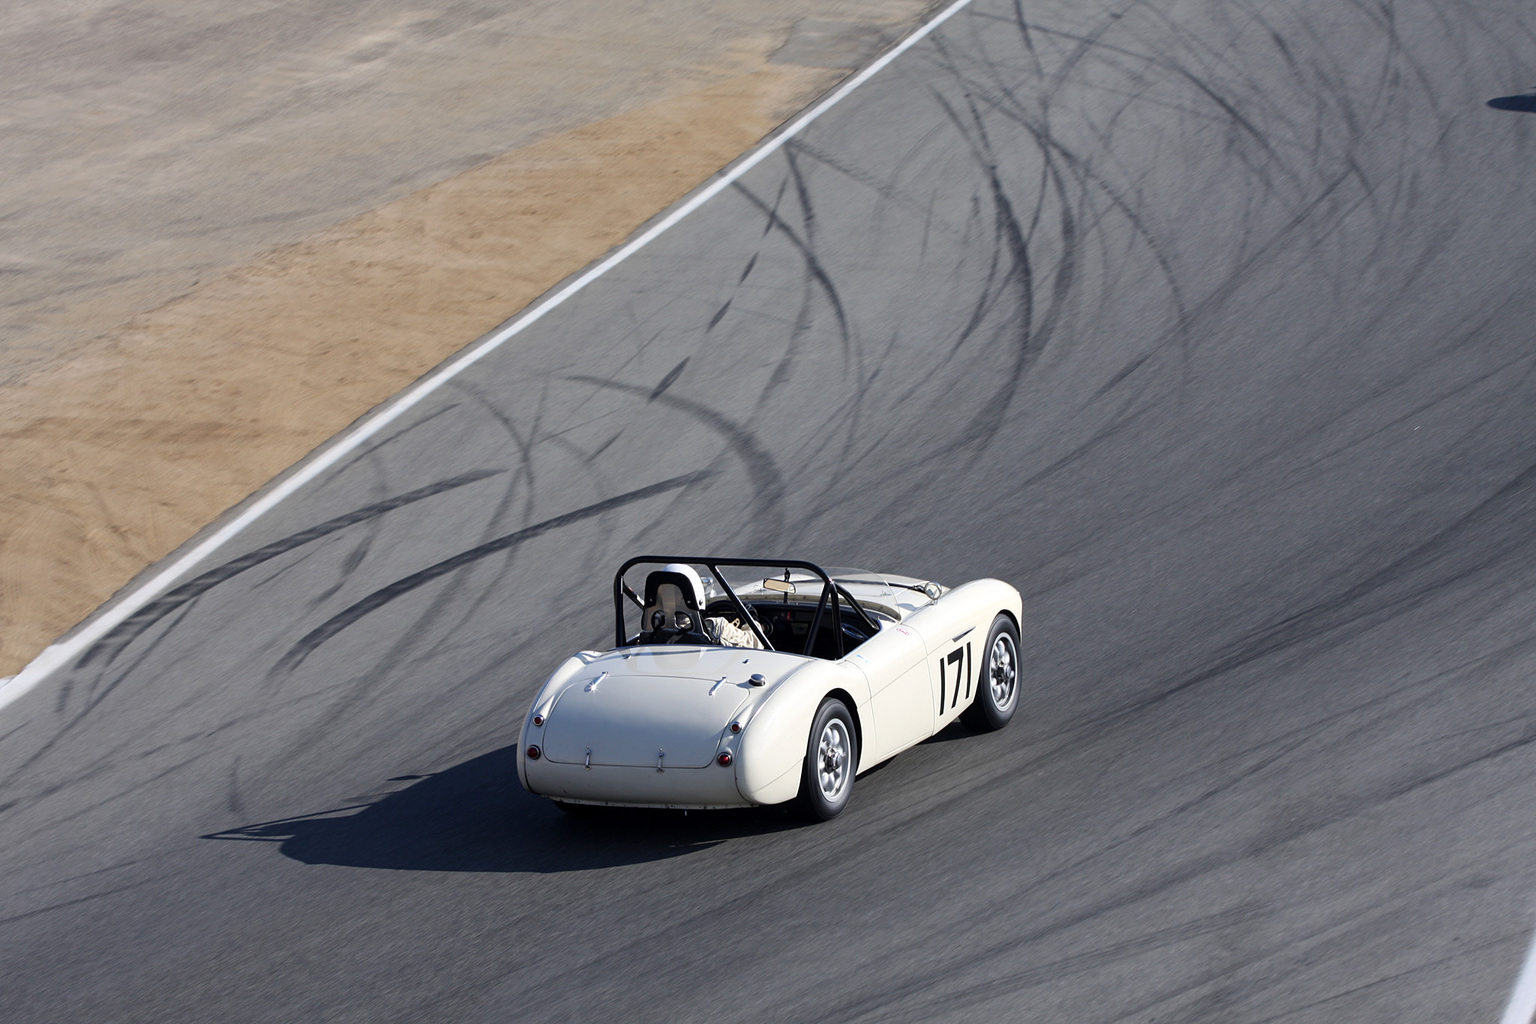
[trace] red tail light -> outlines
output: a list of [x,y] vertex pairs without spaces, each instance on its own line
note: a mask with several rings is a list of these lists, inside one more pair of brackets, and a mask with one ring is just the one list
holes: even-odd
[[543,725],[545,720],[543,714],[535,714],[532,719],[532,723],[535,727],[539,727]]
[[722,766],[729,767],[733,762],[732,754],[728,751],[721,751],[716,758],[718,764]]
[[536,745],[530,745],[526,751],[526,755],[529,760],[538,760],[541,756],[541,749]]
[[733,721],[730,725],[730,732],[734,734],[741,733],[742,725],[740,721]]

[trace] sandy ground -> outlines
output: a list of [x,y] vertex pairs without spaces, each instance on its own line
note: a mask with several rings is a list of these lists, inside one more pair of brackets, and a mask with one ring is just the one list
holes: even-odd
[[329,15],[219,0],[49,6],[25,0],[0,15],[0,57],[19,72],[0,92],[0,311],[0,470],[9,484],[0,500],[0,674],[13,672],[133,577],[352,420],[613,246],[909,28],[931,5],[924,0],[616,3],[588,0],[421,10],[385,0]]

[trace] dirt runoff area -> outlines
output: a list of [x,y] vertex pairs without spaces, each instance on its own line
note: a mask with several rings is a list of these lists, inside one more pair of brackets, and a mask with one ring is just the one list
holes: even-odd
[[934,6],[929,0],[701,0],[496,2],[431,9],[385,0],[356,6],[179,0],[129,4],[94,0],[68,5],[19,0],[0,16],[0,51],[9,77],[0,94],[0,473],[0,675],[12,674],[134,577],[346,425],[612,247],[912,27]]

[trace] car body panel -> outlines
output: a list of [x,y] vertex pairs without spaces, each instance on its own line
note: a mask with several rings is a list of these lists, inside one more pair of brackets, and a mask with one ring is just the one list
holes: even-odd
[[[555,762],[619,766],[665,766],[696,768],[709,765],[716,755],[719,736],[745,701],[736,684],[723,689],[717,680],[683,677],[599,672],[587,684],[567,686],[551,710],[545,730],[544,757]],[[614,722],[625,722],[627,728],[612,728]]]
[[834,693],[844,696],[861,732],[868,732],[869,685],[863,674],[846,663],[806,659],[803,666],[770,687],[741,735],[736,759],[738,782],[743,798],[752,804],[778,803],[792,798],[799,785],[799,770],[805,756],[810,724],[823,699]]
[[850,663],[865,675],[871,694],[871,728],[866,728],[861,764],[871,766],[929,737],[933,730],[934,713],[927,650],[921,635],[905,624],[890,624],[847,656]]
[[902,623],[920,633],[927,650],[930,696],[931,732],[936,733],[948,725],[973,702],[976,691],[977,666],[983,663],[986,652],[982,649],[994,618],[1001,610],[1012,612],[1017,623],[1021,608],[1017,592],[1006,584],[991,579],[974,581],[948,591],[938,601],[909,615]]

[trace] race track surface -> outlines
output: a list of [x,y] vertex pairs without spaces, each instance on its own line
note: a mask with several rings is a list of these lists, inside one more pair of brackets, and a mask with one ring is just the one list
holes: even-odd
[[[3,1020],[1497,1021],[1536,927],[1536,380],[1536,117],[1487,101],[1533,91],[1536,47],[1522,3],[1172,0],[1161,4],[977,0],[723,194],[427,401],[160,601],[0,716]],[[511,746],[528,697],[564,653],[608,638],[610,568],[639,550],[806,556],[956,582],[995,574],[1024,592],[1028,691],[1013,726],[989,737],[950,731],[862,778],[845,816],[812,828],[773,812],[574,821],[515,787]]]

